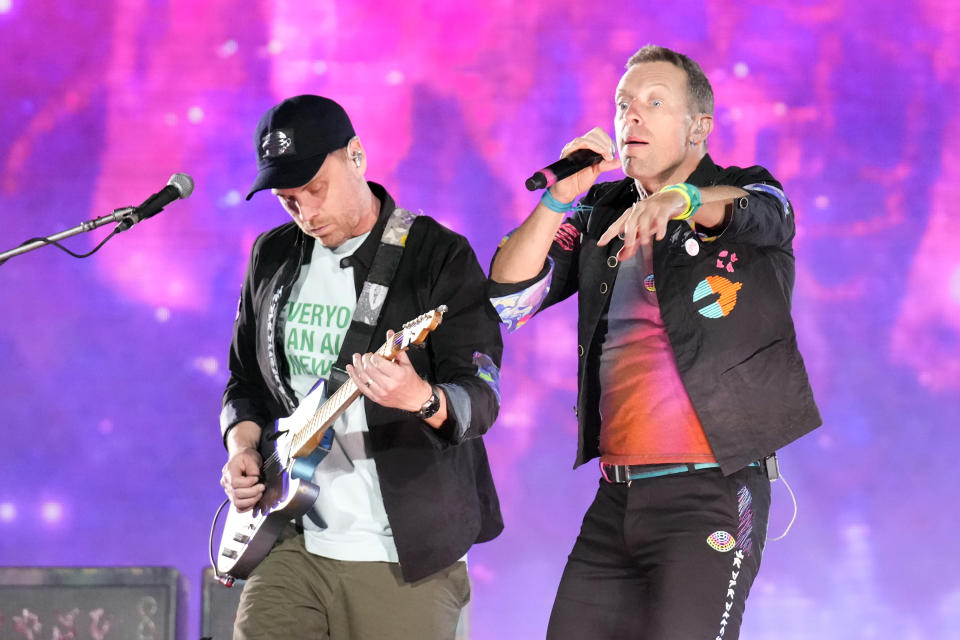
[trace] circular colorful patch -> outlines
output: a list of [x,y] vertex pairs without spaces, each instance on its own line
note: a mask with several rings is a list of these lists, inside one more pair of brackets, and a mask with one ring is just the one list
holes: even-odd
[[704,301],[705,305],[696,310],[705,317],[716,319],[729,315],[736,305],[738,292],[743,284],[739,282],[733,282],[721,276],[711,275],[698,283],[693,295],[693,302]]
[[721,552],[729,552],[736,546],[736,542],[733,536],[725,531],[719,530],[712,533],[706,540],[708,545],[715,550]]
[[654,276],[653,274],[648,274],[644,279],[644,285],[646,289],[650,292],[655,292],[656,290]]

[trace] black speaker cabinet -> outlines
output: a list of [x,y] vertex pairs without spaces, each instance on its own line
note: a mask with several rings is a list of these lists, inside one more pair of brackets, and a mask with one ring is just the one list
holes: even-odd
[[233,640],[233,627],[244,582],[239,580],[231,587],[226,587],[217,581],[211,567],[206,567],[203,572],[202,579],[202,636],[211,640]]
[[179,640],[185,636],[186,602],[183,580],[174,568],[154,567],[64,568],[0,567],[0,638],[31,638],[38,640],[65,638],[76,640]]

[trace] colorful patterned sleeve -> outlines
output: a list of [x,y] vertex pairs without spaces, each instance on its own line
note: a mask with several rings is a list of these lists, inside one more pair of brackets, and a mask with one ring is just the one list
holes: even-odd
[[[553,239],[553,243],[541,273],[533,279],[514,285],[496,286],[489,299],[509,332],[515,331],[526,322],[546,304],[550,305],[563,298],[565,276],[571,264],[575,264],[576,255],[580,245],[581,233],[575,219],[568,218],[558,229]],[[577,216],[590,212],[593,207],[580,204],[575,212]],[[504,237],[500,244],[501,248],[513,232]],[[551,285],[555,285],[560,288],[551,295]]]
[[543,303],[549,292],[553,274],[553,258],[547,257],[549,267],[543,277],[520,291],[490,299],[508,332],[516,331],[534,315]]

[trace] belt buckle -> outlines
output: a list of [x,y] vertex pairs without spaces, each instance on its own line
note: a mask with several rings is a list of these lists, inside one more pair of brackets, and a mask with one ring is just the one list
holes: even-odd
[[[600,460],[600,468],[602,476],[608,483],[622,484],[626,483],[629,488],[632,482],[628,465],[607,465]],[[607,466],[613,469],[612,479],[607,472]]]

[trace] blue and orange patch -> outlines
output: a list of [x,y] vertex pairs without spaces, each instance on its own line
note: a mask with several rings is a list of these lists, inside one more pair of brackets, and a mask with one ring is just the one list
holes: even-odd
[[738,292],[743,285],[739,282],[733,282],[721,276],[711,275],[698,283],[693,294],[693,301],[698,302],[712,295],[718,295],[717,299],[713,302],[697,309],[700,314],[708,318],[714,319],[728,316],[736,306]]

